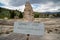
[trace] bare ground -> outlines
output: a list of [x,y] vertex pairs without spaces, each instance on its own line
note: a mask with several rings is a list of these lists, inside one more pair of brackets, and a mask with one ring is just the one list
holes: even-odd
[[[39,22],[43,22],[45,24],[45,34],[43,36],[37,36],[35,35],[34,37],[33,35],[30,35],[30,37],[29,40],[60,40],[60,18],[36,18],[34,21],[39,21]],[[8,34],[8,35],[7,34],[4,34],[3,36],[0,36],[0,40],[26,40],[26,35],[23,34],[10,33],[10,34]],[[14,20],[8,20],[8,21],[14,21]],[[22,21],[18,19],[18,21]],[[6,35],[7,35],[7,36]]]

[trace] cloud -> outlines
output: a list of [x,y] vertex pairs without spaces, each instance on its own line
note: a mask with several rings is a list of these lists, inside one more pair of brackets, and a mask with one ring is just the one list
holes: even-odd
[[[0,2],[5,4],[8,5],[17,7],[18,6],[24,5],[26,2],[26,0],[0,0]],[[49,2],[52,2],[56,4],[56,5],[60,5],[60,0],[30,0],[28,1],[32,4],[45,4]]]
[[1,3],[0,2],[0,6],[5,6],[5,4]]
[[[32,6],[34,11],[39,12],[59,12],[60,10],[60,0],[30,0],[30,2]],[[16,10],[16,9],[22,11],[23,13],[25,6],[26,0],[0,0],[1,3],[5,4],[5,6],[2,6],[9,9]]]
[[34,11],[39,12],[60,12],[59,8],[60,10],[60,6],[55,4],[56,3],[51,2],[47,2],[49,3],[41,4],[36,8],[34,8]]
[[[14,6],[18,6],[23,5],[26,3],[26,0],[10,0],[9,4]],[[39,4],[48,2],[48,0],[44,1],[46,0],[30,0],[28,1],[32,4]]]
[[2,3],[6,5],[9,5],[9,1],[11,0],[0,0],[0,3]]
[[58,3],[59,2],[60,4],[60,0],[50,0],[56,3]]
[[10,0],[9,4],[13,6],[20,6],[25,4],[26,2],[26,0]]
[[6,8],[12,10],[16,10],[16,9],[22,12],[24,11],[25,5],[22,5],[18,7],[8,6],[3,6],[1,7]]
[[[32,4],[44,4],[48,2],[54,2],[56,4],[60,4],[60,0],[30,0],[28,1]],[[24,5],[26,2],[26,0],[10,0],[9,4],[10,2],[10,5],[17,6]]]

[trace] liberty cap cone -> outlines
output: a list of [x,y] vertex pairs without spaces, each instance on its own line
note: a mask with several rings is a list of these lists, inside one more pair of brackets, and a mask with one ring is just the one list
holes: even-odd
[[24,19],[24,20],[31,21],[32,21],[34,20],[34,16],[32,7],[30,3],[29,4],[29,0],[27,0],[25,6],[24,13],[24,17],[23,15]]

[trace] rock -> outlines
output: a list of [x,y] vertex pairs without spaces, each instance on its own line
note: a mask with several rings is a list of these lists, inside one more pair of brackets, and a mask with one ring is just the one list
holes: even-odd
[[25,5],[24,14],[23,19],[26,21],[33,21],[34,19],[33,9],[32,8],[30,3],[29,2],[28,0]]

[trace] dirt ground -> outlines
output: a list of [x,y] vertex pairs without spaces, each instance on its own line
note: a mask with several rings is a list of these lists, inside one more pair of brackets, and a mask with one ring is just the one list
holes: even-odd
[[[30,35],[29,40],[60,40],[60,18],[35,18],[35,20],[33,21],[39,22],[43,22],[45,26],[45,34],[42,36],[38,36],[34,35],[36,36]],[[5,34],[2,36],[0,36],[0,40],[26,40],[26,35],[22,34],[11,33],[9,34]],[[11,19],[6,21],[12,22],[11,21],[13,22],[16,21],[22,21],[22,19],[16,19],[18,20]],[[13,27],[13,26],[12,25],[12,27]]]

